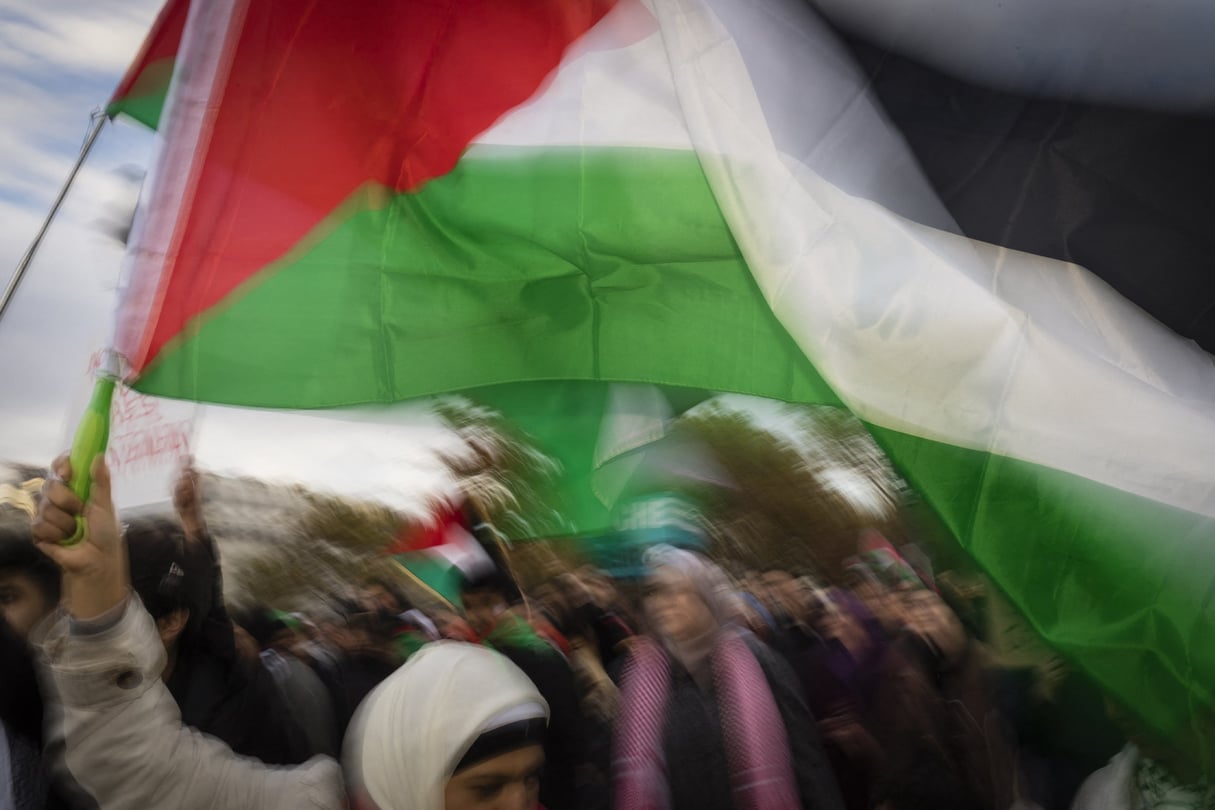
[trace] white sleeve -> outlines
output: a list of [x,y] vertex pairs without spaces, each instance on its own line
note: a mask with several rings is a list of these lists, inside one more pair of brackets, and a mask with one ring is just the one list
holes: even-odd
[[106,810],[141,810],[152,807],[171,807],[186,810],[220,807],[235,809],[313,808],[335,810],[342,807],[343,791],[338,763],[321,757],[294,768],[273,768],[253,759],[238,756],[222,742],[182,725],[177,705],[160,678],[166,657],[153,621],[137,598],[132,597],[117,623],[81,634],[65,615],[58,617],[38,643],[60,705],[62,724],[58,731],[63,737],[65,765],[74,778]]

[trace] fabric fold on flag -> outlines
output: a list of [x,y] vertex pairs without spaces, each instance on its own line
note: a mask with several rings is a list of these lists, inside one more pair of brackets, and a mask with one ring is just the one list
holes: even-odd
[[[899,468],[943,517],[964,545],[1051,644],[1096,673],[1098,681],[1170,735],[1193,730],[1215,705],[1215,695],[1193,669],[1215,663],[1212,649],[1198,640],[1215,629],[1206,604],[1214,581],[1209,565],[1197,576],[1179,560],[1215,557],[1208,539],[1215,524],[1215,469],[1207,462],[1215,448],[1215,411],[1176,397],[1083,346],[1063,343],[1040,319],[1033,300],[1010,304],[986,278],[1022,274],[1018,257],[1004,252],[993,266],[962,237],[897,216],[873,193],[868,200],[845,192],[811,167],[780,152],[773,129],[779,122],[745,78],[752,77],[739,47],[705,47],[745,36],[743,14],[735,4],[682,0],[656,5],[688,127],[724,215],[773,311],[851,410],[866,422]],[[1212,360],[1187,352],[1177,339],[1177,365],[1208,376]],[[1094,285],[1093,310],[1118,307],[1113,291]],[[1127,333],[1148,330],[1146,315],[1124,312]],[[1128,655],[1127,625],[1141,627],[1145,644]],[[1144,695],[1144,671],[1168,686]],[[1160,643],[1161,624],[1177,635],[1177,646]],[[774,20],[759,18],[751,32],[756,37]]]

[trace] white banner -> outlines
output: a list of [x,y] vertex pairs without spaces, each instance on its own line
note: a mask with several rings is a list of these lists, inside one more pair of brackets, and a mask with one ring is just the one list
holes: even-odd
[[[121,510],[171,501],[173,485],[194,444],[198,403],[145,396],[120,384],[115,389],[111,410],[110,435],[106,459],[112,474],[114,503]],[[102,353],[97,352],[92,355],[81,385],[76,407],[69,412],[70,423],[66,426],[64,448],[70,446],[77,422],[87,406]]]

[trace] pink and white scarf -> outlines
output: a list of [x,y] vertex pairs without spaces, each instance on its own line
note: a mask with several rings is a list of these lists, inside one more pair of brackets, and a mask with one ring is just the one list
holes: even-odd
[[[749,648],[736,631],[724,628],[719,634],[710,657],[712,680],[722,719],[722,730],[735,808],[742,810],[786,810],[800,806],[785,728],[762,669]],[[666,810],[670,804],[662,739],[670,687],[670,657],[659,645],[648,639],[640,639],[635,645],[625,669],[614,746],[613,778],[616,810]]]

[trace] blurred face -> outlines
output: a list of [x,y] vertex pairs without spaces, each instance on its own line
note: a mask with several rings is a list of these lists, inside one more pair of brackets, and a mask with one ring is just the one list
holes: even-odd
[[22,639],[27,639],[34,625],[55,606],[49,604],[35,582],[19,571],[0,571],[0,609],[5,620]]
[[595,597],[585,583],[579,577],[572,575],[563,575],[560,580],[564,588],[568,601],[575,607],[584,605],[595,601]]
[[500,614],[507,609],[507,603],[502,595],[493,591],[473,591],[462,594],[465,615],[469,624],[477,634],[483,635],[489,632],[496,623]]
[[821,609],[820,602],[813,581],[805,578],[798,578],[791,583],[790,590],[796,617],[803,622],[810,623],[815,620]]
[[538,806],[540,777],[544,762],[543,749],[538,745],[532,745],[490,759],[454,774],[448,782],[445,791],[445,810],[534,810]]
[[453,612],[447,611],[437,611],[431,616],[439,633],[443,638],[464,641],[475,641],[475,635],[464,617]]
[[395,615],[401,612],[401,607],[395,595],[382,586],[373,584],[364,589],[364,602],[368,609],[372,611],[382,610]]
[[545,610],[552,616],[561,617],[569,610],[569,606],[564,597],[557,589],[547,584],[543,584],[534,589],[531,593],[531,597]]
[[617,596],[614,585],[610,580],[601,577],[587,576],[582,579],[584,585],[593,602],[600,607],[607,608],[615,602]]
[[348,641],[346,628],[342,624],[332,621],[322,621],[319,626],[319,634],[322,640],[331,645],[340,649],[345,649],[347,645]]
[[770,610],[782,611],[791,615],[795,612],[797,603],[795,589],[795,581],[789,573],[781,571],[766,571],[760,577],[766,597],[764,597],[765,605]]
[[258,661],[260,654],[260,649],[258,643],[245,629],[238,625],[233,625],[233,633],[234,641],[237,652],[244,661],[250,662],[254,662]]
[[644,594],[644,602],[646,613],[655,632],[677,642],[697,637],[711,630],[717,625],[711,611],[695,588],[690,579],[673,569],[664,567],[659,569],[646,583]]
[[932,591],[921,589],[909,591],[903,594],[902,602],[907,628],[930,641],[948,658],[960,652],[965,643],[965,632],[958,618],[944,601]]
[[864,578],[858,578],[852,582],[851,589],[854,595],[859,598],[888,631],[893,631],[905,624],[905,620],[902,603],[877,582]]
[[291,653],[298,642],[297,634],[289,628],[283,628],[275,633],[270,639],[269,646],[279,652],[284,653]]
[[820,615],[818,623],[818,629],[823,638],[838,640],[845,648],[854,653],[862,647],[866,641],[864,630],[853,614],[833,604],[829,604]]

